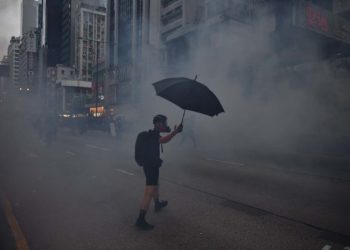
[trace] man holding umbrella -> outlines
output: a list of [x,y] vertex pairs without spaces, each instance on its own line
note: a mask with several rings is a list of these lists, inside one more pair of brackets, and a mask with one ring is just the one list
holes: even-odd
[[[170,129],[167,124],[167,118],[163,115],[158,115],[153,118],[154,129],[147,132],[146,131],[139,134],[136,141],[135,156],[138,165],[142,166],[146,177],[146,187],[143,199],[141,203],[140,213],[135,226],[145,230],[153,229],[154,226],[149,224],[145,220],[145,215],[148,209],[152,197],[155,202],[155,210],[158,211],[167,205],[168,201],[159,201],[158,185],[159,169],[162,163],[159,150],[160,144],[167,143],[178,133],[182,131],[183,127],[183,121],[186,110],[188,110],[204,114],[212,117],[224,111],[223,107],[213,92],[205,85],[196,81],[197,75],[194,80],[182,77],[171,78],[167,78],[157,82],[153,83],[157,95],[175,104],[184,110],[181,123],[177,128],[176,125],[174,131],[170,133]],[[169,134],[163,137],[159,135],[163,132],[168,132]]]
[[[159,200],[159,191],[158,187],[159,177],[159,169],[162,165],[162,161],[160,158],[160,145],[168,142],[178,133],[182,131],[183,125],[176,126],[172,132],[167,123],[167,117],[163,115],[157,115],[153,118],[154,130],[145,131],[140,133],[137,138],[135,148],[135,159],[138,165],[142,166],[146,179],[146,185],[144,195],[141,203],[139,216],[136,222],[136,226],[140,229],[145,230],[150,230],[154,228],[154,226],[146,222],[145,216],[153,197],[155,205],[155,210],[156,212],[160,211],[163,207],[167,206],[168,202]],[[160,133],[169,133],[165,136],[160,136]]]

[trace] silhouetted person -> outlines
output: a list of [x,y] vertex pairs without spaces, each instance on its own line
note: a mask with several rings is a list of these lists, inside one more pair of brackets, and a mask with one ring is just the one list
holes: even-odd
[[[170,128],[167,124],[167,117],[163,115],[158,115],[153,118],[154,130],[145,131],[140,133],[137,138],[135,148],[135,159],[140,166],[142,166],[146,179],[146,185],[144,195],[141,203],[139,216],[136,222],[136,226],[140,229],[145,230],[149,230],[154,228],[154,226],[146,222],[145,216],[153,197],[155,205],[155,212],[159,211],[168,204],[168,201],[159,201],[159,194],[158,184],[159,180],[159,169],[162,165],[162,161],[160,158],[160,145],[169,142],[177,133],[181,132],[183,128],[182,124],[176,126],[172,132]],[[165,133],[163,132],[169,133],[165,136],[160,136],[160,133]]]
[[55,115],[52,113],[51,113],[47,115],[45,119],[45,140],[46,146],[50,146],[52,142],[56,137],[57,130],[56,119]]

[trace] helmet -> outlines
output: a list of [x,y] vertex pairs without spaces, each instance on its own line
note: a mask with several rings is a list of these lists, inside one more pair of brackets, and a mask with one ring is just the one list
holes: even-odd
[[163,115],[159,114],[155,116],[154,116],[153,120],[153,124],[160,123],[158,122],[163,122],[167,121],[167,117]]

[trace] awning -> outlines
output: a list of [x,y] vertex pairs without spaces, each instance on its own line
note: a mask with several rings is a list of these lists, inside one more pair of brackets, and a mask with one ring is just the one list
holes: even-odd
[[63,80],[60,82],[61,86],[66,87],[73,87],[88,88],[92,88],[92,82],[87,81],[73,80]]

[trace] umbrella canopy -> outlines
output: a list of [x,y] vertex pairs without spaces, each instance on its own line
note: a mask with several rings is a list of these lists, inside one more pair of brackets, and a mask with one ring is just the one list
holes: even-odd
[[167,78],[152,84],[155,88],[157,95],[160,96],[173,103],[185,110],[189,110],[204,114],[210,116],[218,115],[220,113],[225,111],[218,99],[214,94],[208,87],[201,83],[195,80],[181,77],[182,78]]

